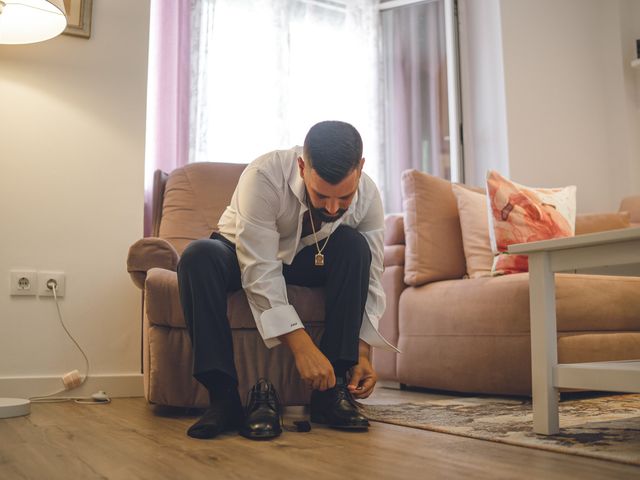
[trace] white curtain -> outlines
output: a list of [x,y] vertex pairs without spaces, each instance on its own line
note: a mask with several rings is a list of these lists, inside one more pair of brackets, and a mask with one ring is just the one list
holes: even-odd
[[376,181],[379,173],[380,129],[378,78],[378,0],[193,0],[192,58],[191,145],[190,161],[210,161],[247,163],[265,152],[301,144],[308,129],[318,121],[332,119],[350,122],[360,131],[364,141],[365,169]]
[[385,127],[385,159],[381,187],[387,212],[403,212],[401,189],[402,171],[414,169],[447,179],[451,178],[449,140],[449,128],[444,4],[443,0],[432,1],[385,10],[382,15],[382,52],[384,69]]

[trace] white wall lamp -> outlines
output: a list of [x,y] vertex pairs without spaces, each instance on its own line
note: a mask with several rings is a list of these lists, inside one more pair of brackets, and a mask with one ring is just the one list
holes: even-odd
[[62,33],[67,25],[66,15],[63,0],[0,0],[0,44],[25,44],[38,42],[50,39]]

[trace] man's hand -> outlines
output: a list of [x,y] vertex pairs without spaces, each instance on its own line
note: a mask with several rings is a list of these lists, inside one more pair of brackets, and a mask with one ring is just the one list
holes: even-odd
[[348,388],[351,394],[356,398],[367,398],[372,393],[377,380],[377,375],[372,366],[369,360],[370,346],[360,339],[358,364],[351,368],[350,373],[350,381],[348,385]]
[[297,329],[278,338],[290,348],[294,356],[297,369],[302,379],[314,389],[322,391],[326,390],[335,386],[336,382],[335,374],[332,365],[323,353],[318,349],[304,329]]

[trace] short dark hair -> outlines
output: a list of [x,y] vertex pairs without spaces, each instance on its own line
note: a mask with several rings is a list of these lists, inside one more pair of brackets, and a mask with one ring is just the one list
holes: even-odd
[[334,185],[341,181],[359,165],[362,158],[363,144],[359,132],[349,123],[338,121],[324,121],[314,125],[307,134],[304,143],[304,152],[305,158],[322,179]]

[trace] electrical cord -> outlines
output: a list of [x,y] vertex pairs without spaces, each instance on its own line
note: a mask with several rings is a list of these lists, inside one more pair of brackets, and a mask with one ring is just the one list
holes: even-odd
[[[74,397],[66,396],[56,397],[67,390],[61,390],[51,394],[43,396],[30,397],[29,400],[33,403],[53,403],[71,401],[81,404],[88,404],[95,405],[111,403],[111,399],[105,395],[100,400],[96,400],[93,396],[89,397]],[[90,363],[86,354],[74,337],[69,331],[64,323],[57,296],[57,282],[54,280],[48,280],[47,287],[51,290],[53,294],[59,321],[63,329],[67,335],[73,342],[77,348],[83,355],[85,362],[85,374],[80,383],[75,388],[82,386],[88,378],[90,370]]]

